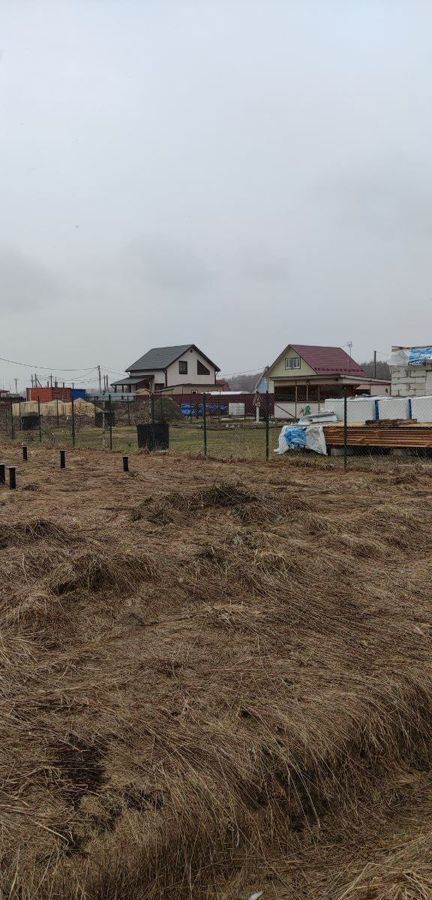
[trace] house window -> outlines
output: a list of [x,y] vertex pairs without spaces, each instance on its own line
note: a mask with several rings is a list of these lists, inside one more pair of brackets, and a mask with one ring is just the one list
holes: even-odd
[[285,358],[285,369],[300,369],[301,365],[301,360],[299,356],[295,357]]
[[155,391],[161,391],[164,389],[165,385],[164,383],[155,383]]
[[183,375],[188,373],[188,362],[180,359],[179,364],[179,374]]
[[198,360],[197,363],[197,374],[200,375],[210,375],[210,373],[209,369]]

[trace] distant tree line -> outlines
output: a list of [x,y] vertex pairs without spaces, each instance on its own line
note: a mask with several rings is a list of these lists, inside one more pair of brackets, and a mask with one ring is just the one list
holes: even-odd
[[258,372],[253,374],[242,374],[231,377],[229,379],[230,390],[244,391],[248,393],[253,392],[262,372]]
[[387,380],[391,380],[391,375],[390,368],[387,362],[381,360],[377,360],[376,365],[376,376],[375,375],[375,365],[373,360],[369,361],[360,363],[363,370],[371,377],[376,377],[379,379]]

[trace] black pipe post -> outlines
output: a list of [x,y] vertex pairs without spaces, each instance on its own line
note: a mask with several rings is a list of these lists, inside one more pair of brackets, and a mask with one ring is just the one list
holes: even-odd
[[269,459],[269,392],[267,389],[265,396],[265,423],[266,427],[265,431],[266,435],[266,461],[270,460]]
[[60,468],[62,469],[66,468],[66,451],[64,450],[60,450]]
[[344,394],[344,469],[347,470],[347,465],[348,435],[348,429],[347,406],[347,387],[345,387]]
[[128,456],[123,456],[123,471],[125,472],[129,472],[129,461]]
[[9,488],[12,490],[16,489],[16,468],[14,467],[9,467]]
[[111,395],[110,393],[108,401],[109,407],[108,405],[109,425],[109,440],[110,450],[112,451],[113,447],[112,422],[113,415],[112,417],[112,408]]
[[59,401],[57,398],[56,403],[56,426],[58,429],[60,425],[59,418]]
[[28,450],[27,446],[23,445],[22,448],[22,455],[23,461],[28,461]]
[[5,484],[5,464],[0,464],[0,484]]
[[15,438],[14,415],[13,417],[13,404],[11,403],[10,411],[11,413],[11,439],[14,440]]
[[73,392],[71,395],[71,407],[72,429],[72,446],[75,447],[76,440],[75,425],[74,401],[74,399]]
[[206,399],[206,395],[204,391],[202,398],[203,404],[203,425],[204,447],[204,456],[207,457],[207,418]]
[[37,400],[38,412],[39,433],[39,442],[42,443],[42,434],[41,415],[40,404],[40,400],[39,396]]
[[154,452],[155,448],[155,406],[154,395],[152,392],[151,397],[151,421],[152,429],[151,438],[152,446],[151,448]]

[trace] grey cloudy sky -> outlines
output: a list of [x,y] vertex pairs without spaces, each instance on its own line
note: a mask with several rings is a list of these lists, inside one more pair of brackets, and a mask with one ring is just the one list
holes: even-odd
[[[228,373],[254,369],[271,362],[287,342],[346,344],[351,339],[355,358],[369,358],[375,348],[384,356],[392,343],[432,343],[432,52],[432,2],[426,0],[147,0],[2,0],[0,9],[0,297],[2,307],[0,357],[62,368],[102,365],[120,371],[152,345],[194,341]],[[0,383],[28,379],[24,369],[0,362]]]

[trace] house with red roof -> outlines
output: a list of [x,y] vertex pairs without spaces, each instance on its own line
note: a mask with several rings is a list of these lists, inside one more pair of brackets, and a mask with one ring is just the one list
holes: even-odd
[[308,412],[313,413],[318,412],[325,399],[340,398],[344,396],[375,395],[382,396],[390,392],[390,382],[369,377],[359,365],[346,351],[339,347],[290,344],[281,353],[266,372],[269,391],[274,394],[275,418],[293,418]]

